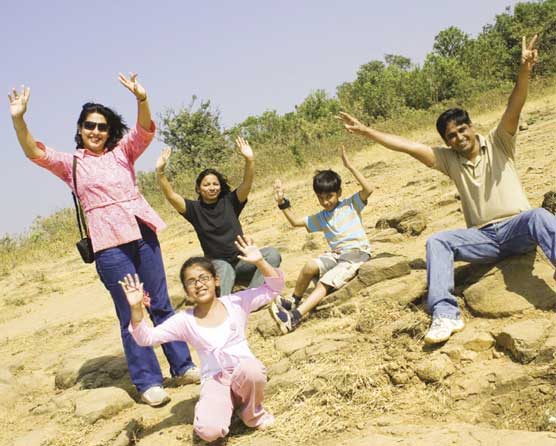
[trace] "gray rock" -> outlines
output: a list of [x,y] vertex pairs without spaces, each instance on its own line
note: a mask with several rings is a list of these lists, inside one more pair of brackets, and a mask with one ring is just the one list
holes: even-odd
[[281,390],[287,390],[296,387],[298,387],[303,378],[302,373],[297,369],[292,369],[284,374],[279,375],[270,377],[270,378],[265,388],[265,395],[269,396]]
[[556,307],[556,284],[553,277],[553,267],[540,259],[534,252],[521,256],[513,257],[502,261],[478,282],[463,291],[465,300],[473,312],[481,316],[494,318],[509,316],[535,307],[541,309],[551,309]]
[[0,383],[2,384],[6,384],[10,385],[14,383],[15,378],[8,368],[0,368]]
[[421,213],[416,214],[405,217],[405,213],[401,220],[395,228],[402,234],[407,233],[413,236],[417,236],[421,234],[425,230],[427,226],[427,220],[425,216]]
[[276,350],[280,351],[288,356],[292,354],[298,350],[303,349],[307,347],[312,344],[314,335],[313,331],[301,328],[288,334],[280,337],[276,338],[275,342],[275,346]]
[[426,383],[431,383],[438,382],[455,372],[455,368],[452,362],[448,356],[443,354],[433,354],[417,363],[414,370],[419,379]]
[[389,227],[373,235],[369,236],[369,241],[372,243],[401,243],[407,239],[395,229]]
[[268,317],[261,318],[257,323],[256,330],[263,338],[267,339],[273,337],[280,336],[281,332],[275,321],[274,321],[269,314]]
[[330,339],[324,339],[307,347],[306,350],[307,356],[313,356],[327,354],[343,350],[343,349],[349,347],[350,343],[345,341]]
[[13,407],[13,406],[20,397],[19,393],[15,389],[12,385],[0,383],[0,395],[2,396],[0,399],[0,406],[9,409]]
[[481,352],[489,349],[493,347],[495,343],[495,341],[492,335],[486,331],[470,329],[467,329],[455,334],[450,340],[450,343],[462,345],[464,349],[476,352]]
[[291,365],[290,361],[286,358],[282,359],[276,363],[269,366],[267,370],[268,370],[268,376],[272,376],[281,375],[285,373],[290,370],[291,366]]
[[51,424],[45,427],[27,432],[27,433],[15,439],[12,446],[42,446],[51,440],[55,439],[56,435],[57,427]]
[[543,319],[535,319],[533,320],[526,320],[511,324],[503,328],[501,332],[497,334],[496,338],[497,346],[510,352],[511,356],[516,360],[522,363],[529,363],[539,354],[541,349],[547,338],[552,325],[550,321]]
[[553,362],[556,358],[556,333],[551,332],[539,352],[535,359],[535,362],[540,363],[546,363]]
[[357,278],[364,286],[369,286],[382,281],[406,275],[411,273],[408,261],[405,257],[399,256],[391,256],[389,257],[376,257],[363,264],[359,270]]
[[75,414],[80,417],[85,419],[88,423],[93,424],[100,419],[107,419],[123,410],[132,406],[134,402],[128,394],[123,389],[112,387],[80,391],[75,401],[76,407]]

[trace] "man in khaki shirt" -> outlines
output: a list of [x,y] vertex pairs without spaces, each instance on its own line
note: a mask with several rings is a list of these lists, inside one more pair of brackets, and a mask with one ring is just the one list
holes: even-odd
[[521,62],[517,79],[506,109],[499,123],[486,137],[476,134],[467,111],[458,108],[447,110],[439,116],[435,127],[449,148],[435,148],[365,126],[347,113],[340,113],[339,117],[349,132],[363,135],[391,150],[407,153],[427,166],[438,170],[450,177],[456,186],[460,195],[464,215],[468,229],[442,231],[430,237],[427,242],[427,265],[428,287],[427,307],[432,314],[432,323],[424,342],[431,344],[446,341],[453,333],[463,329],[464,325],[454,294],[454,260],[485,263],[497,261],[505,257],[530,251],[539,245],[550,260],[555,264],[556,248],[556,217],[543,209],[531,209],[516,171],[514,162],[516,134],[521,111],[527,96],[530,72],[539,57],[535,46],[538,36],[534,36],[528,46],[523,36]]

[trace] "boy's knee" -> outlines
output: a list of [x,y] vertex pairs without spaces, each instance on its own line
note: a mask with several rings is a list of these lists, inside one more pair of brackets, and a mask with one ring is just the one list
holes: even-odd
[[207,442],[212,442],[220,438],[224,438],[229,432],[229,427],[220,425],[209,420],[208,419],[206,423],[199,421],[196,419],[193,427],[196,434],[203,440]]
[[309,260],[304,266],[301,272],[305,275],[316,276],[319,272],[319,267],[315,260]]

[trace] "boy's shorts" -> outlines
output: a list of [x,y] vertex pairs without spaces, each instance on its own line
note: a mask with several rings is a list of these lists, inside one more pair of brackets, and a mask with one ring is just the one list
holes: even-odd
[[366,252],[358,250],[353,250],[341,254],[333,252],[327,252],[314,260],[319,267],[319,281],[328,286],[338,289],[345,285],[348,281],[354,277],[361,265],[370,259],[370,254]]

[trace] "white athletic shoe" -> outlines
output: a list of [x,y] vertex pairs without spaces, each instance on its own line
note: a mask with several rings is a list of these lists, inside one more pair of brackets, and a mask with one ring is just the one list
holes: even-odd
[[151,387],[141,394],[141,400],[152,407],[156,407],[161,406],[165,404],[170,401],[170,397],[167,393],[162,386],[154,386]]
[[423,341],[427,344],[434,344],[443,342],[449,339],[452,334],[461,331],[464,327],[464,323],[462,319],[453,319],[440,317],[438,318],[433,318],[431,325]]
[[184,385],[200,383],[201,376],[200,375],[200,371],[198,367],[193,366],[187,369],[185,373],[179,376],[174,377],[172,380],[174,383],[174,385],[180,386]]

